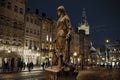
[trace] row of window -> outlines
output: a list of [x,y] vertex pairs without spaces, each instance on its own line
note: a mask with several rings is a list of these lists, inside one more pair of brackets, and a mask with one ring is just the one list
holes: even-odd
[[120,50],[116,51],[110,51],[110,53],[120,53]]
[[1,16],[0,15],[0,20],[1,24],[4,24],[9,26],[13,26],[15,28],[21,29],[21,31],[24,27],[25,26],[21,23],[15,22],[13,22],[8,18]]
[[31,28],[26,27],[26,33],[34,34],[35,35],[39,35],[39,30],[35,30],[34,28],[34,30]]
[[24,29],[24,28],[23,24],[22,24],[15,22],[14,21],[14,26],[13,24],[14,28],[22,29],[20,30]]
[[16,5],[12,5],[12,2],[9,1],[9,2],[2,1],[0,4],[2,8],[3,6],[5,9],[5,7],[10,10],[12,10],[13,7],[13,10],[17,13],[19,13],[23,15],[25,11],[24,10],[23,8],[19,7]]
[[31,18],[33,17],[28,17],[27,15],[26,20],[26,21],[31,23],[34,24],[39,25],[39,21],[41,20],[35,19]]
[[37,50],[39,46],[39,42],[38,41],[26,40],[25,45],[26,47],[27,45],[29,49],[33,49],[33,47],[36,51]]
[[16,0],[16,2],[18,2],[22,4],[24,4],[26,0]]

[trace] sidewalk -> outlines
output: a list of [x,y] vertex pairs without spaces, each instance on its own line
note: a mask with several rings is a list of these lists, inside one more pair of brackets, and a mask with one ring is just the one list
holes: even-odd
[[[12,71],[14,72],[8,71],[10,72],[6,71],[8,72],[3,72],[1,68],[0,70],[0,74],[6,73],[10,73],[19,72],[29,72],[27,66],[24,70],[23,68],[22,71]],[[30,70],[32,71],[42,71],[44,70],[40,67],[37,66],[33,67],[34,68]]]
[[[44,70],[40,67],[37,66],[33,67],[34,68],[30,70],[32,71],[42,71]],[[22,72],[28,72],[28,68],[26,66],[25,70],[20,71]]]

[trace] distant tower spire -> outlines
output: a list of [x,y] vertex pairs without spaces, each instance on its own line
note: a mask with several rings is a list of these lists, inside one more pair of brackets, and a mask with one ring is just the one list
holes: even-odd
[[81,22],[78,26],[78,30],[85,30],[85,34],[88,35],[89,35],[89,25],[87,21],[86,11],[85,8],[83,8],[81,20]]
[[81,25],[88,25],[87,19],[86,12],[85,8],[83,8],[81,20]]

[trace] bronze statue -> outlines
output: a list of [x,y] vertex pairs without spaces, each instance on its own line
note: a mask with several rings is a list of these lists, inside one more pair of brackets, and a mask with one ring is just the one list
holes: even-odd
[[69,18],[66,12],[64,7],[63,6],[59,6],[57,9],[57,11],[59,18],[57,22],[57,30],[56,41],[55,39],[56,43],[56,52],[58,59],[58,68],[61,68],[63,63],[63,62],[67,62],[68,58],[68,42],[70,38],[71,30],[71,23]]

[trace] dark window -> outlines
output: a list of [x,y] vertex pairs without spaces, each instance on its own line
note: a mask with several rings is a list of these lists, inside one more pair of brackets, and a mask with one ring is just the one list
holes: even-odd
[[29,45],[29,49],[32,49],[32,40],[30,40]]
[[8,18],[6,21],[7,26],[8,24],[9,26],[10,21]]
[[30,33],[32,33],[32,29],[30,29]]
[[35,20],[35,24],[37,24],[37,20]]
[[13,41],[16,41],[16,39],[13,39]]
[[11,2],[8,2],[7,8],[9,9],[13,9],[12,8]]
[[33,23],[33,19],[31,17],[31,23]]
[[37,35],[39,35],[39,31],[37,31]]
[[29,22],[29,17],[27,17],[27,22]]
[[1,6],[4,7],[6,6],[5,2],[1,2]]
[[14,11],[17,12],[18,12],[18,8],[15,4]]
[[24,9],[20,8],[20,14],[23,14],[23,10]]
[[14,28],[17,28],[17,22],[14,22]]
[[20,0],[20,3],[23,4],[24,2],[24,0]]
[[34,49],[37,50],[36,41],[34,41]]
[[22,24],[19,24],[18,27],[20,29],[22,29]]
[[27,27],[26,30],[27,34],[29,31]]
[[34,30],[34,34],[36,34],[36,30]]

